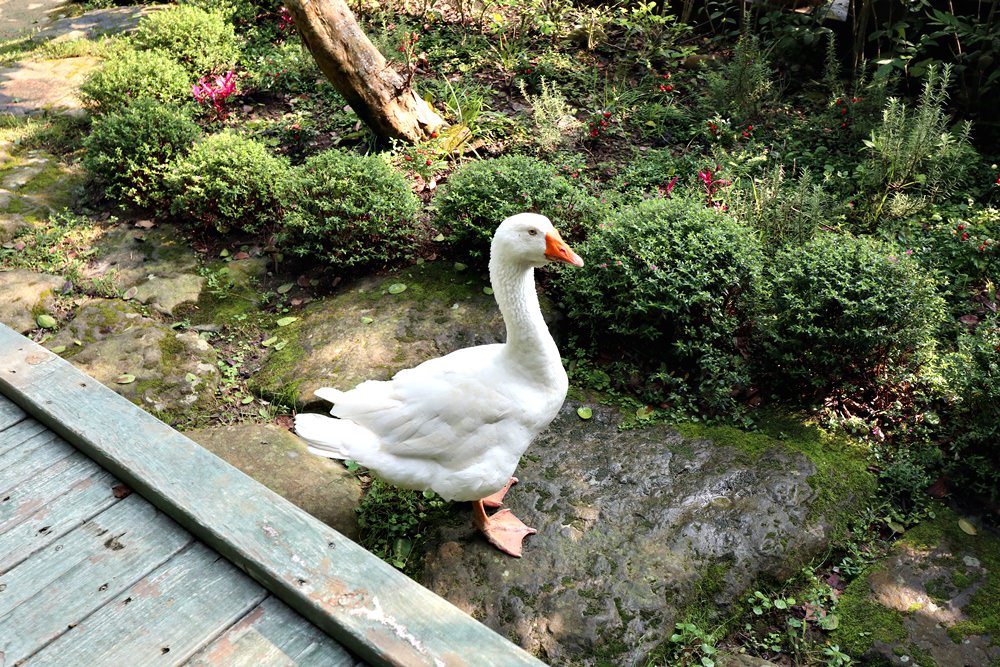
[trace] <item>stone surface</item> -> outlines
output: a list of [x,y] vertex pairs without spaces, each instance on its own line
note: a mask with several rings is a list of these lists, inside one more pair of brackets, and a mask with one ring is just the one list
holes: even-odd
[[[959,536],[953,529],[952,535],[928,544],[899,543],[891,557],[867,578],[872,601],[899,614],[906,633],[906,640],[893,643],[876,640],[867,655],[868,659],[881,659],[893,665],[914,665],[916,652],[930,657],[937,666],[968,665],[992,665],[1000,662],[1000,647],[987,635],[970,634],[957,641],[948,632],[949,628],[970,621],[967,608],[991,575],[984,563],[970,552],[969,545],[975,544],[980,549],[1000,554],[1000,539],[985,532],[976,536]],[[940,521],[955,522],[955,517],[949,512]]]
[[362,496],[359,480],[340,463],[309,454],[301,440],[282,428],[271,424],[237,424],[189,431],[186,435],[247,474],[319,519],[352,539],[357,539],[356,509]]
[[[194,332],[179,333],[164,324],[135,312],[127,302],[94,298],[79,308],[74,319],[48,343],[49,347],[65,346],[64,356],[85,372],[123,396],[151,411],[178,420],[191,410],[203,408],[212,401],[220,379],[215,350]],[[134,381],[125,383],[118,381],[124,373],[134,376]]]
[[[14,238],[23,231],[31,226],[22,216],[18,214],[0,213],[0,243],[6,243]],[[4,209],[3,198],[3,193],[0,191],[0,210]]]
[[116,283],[123,291],[136,286],[135,299],[150,305],[163,314],[171,315],[179,305],[198,301],[205,281],[199,272],[198,254],[191,249],[174,226],[160,224],[148,230],[127,225],[120,225],[108,231],[99,242],[95,260],[88,266],[86,273],[88,277],[114,276]]
[[[301,322],[282,331],[283,335],[294,335],[297,344],[270,358],[257,380],[264,391],[279,391],[284,387],[293,387],[295,402],[300,405],[317,405],[313,390],[323,386],[347,389],[366,379],[387,379],[399,370],[464,347],[504,341],[505,329],[493,297],[482,292],[487,280],[467,271],[455,271],[451,265],[427,263],[391,275],[365,279],[323,301],[307,307],[301,314]],[[392,284],[406,284],[408,289],[396,295],[388,292]]]
[[46,24],[51,20],[62,17],[67,11],[69,0],[5,0],[0,5],[0,40],[8,39],[26,34]]
[[[53,41],[58,42],[82,39],[93,39],[105,34],[117,34],[134,31],[140,20],[145,16],[165,6],[138,6],[115,7],[92,10],[77,16],[67,16],[53,21],[32,36],[33,41]],[[48,0],[53,3],[58,0]]]
[[79,98],[79,86],[87,75],[99,62],[95,57],[80,56],[53,60],[22,62],[13,67],[0,69],[0,113],[18,116],[55,112],[81,115],[85,113]]
[[538,534],[527,537],[523,559],[511,559],[495,550],[468,524],[459,527],[443,526],[429,538],[422,583],[501,633],[553,664],[634,664],[670,635],[684,607],[699,602],[723,610],[759,576],[783,581],[823,548],[829,528],[824,517],[810,514],[815,495],[807,480],[816,469],[804,456],[775,448],[754,459],[736,450],[701,440],[687,440],[668,427],[654,426],[638,431],[618,431],[619,416],[607,408],[597,408],[591,420],[580,420],[573,403],[567,404],[549,430],[531,446],[516,472],[521,482],[510,491],[506,505]]
[[7,271],[0,271],[0,310],[0,321],[22,334],[36,328],[35,315],[40,312],[53,312],[54,292],[64,284],[63,278],[22,269],[16,269]]

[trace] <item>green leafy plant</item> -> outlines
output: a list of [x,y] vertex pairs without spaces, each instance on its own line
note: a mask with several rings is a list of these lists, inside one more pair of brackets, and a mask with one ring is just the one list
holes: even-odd
[[403,175],[393,169],[381,155],[363,156],[334,148],[315,155],[290,171],[280,190],[284,214],[282,238],[285,246],[294,253],[328,263],[337,269],[390,264],[406,258],[416,245],[416,217],[420,204]]
[[612,377],[653,405],[664,405],[679,413],[735,415],[741,411],[734,397],[749,384],[749,369],[735,342],[745,335],[753,315],[761,270],[761,254],[754,234],[724,214],[688,198],[651,199],[611,214],[577,249],[591,267],[588,271],[560,273],[557,283],[573,330],[572,340],[582,353],[614,360]]
[[156,51],[142,51],[127,48],[113,51],[101,66],[90,74],[81,85],[81,100],[95,114],[107,114],[118,111],[140,99],[152,99],[166,106],[177,107],[191,100],[191,78],[185,69],[166,54]]
[[744,34],[739,39],[734,48],[732,58],[720,68],[709,72],[706,79],[707,93],[707,101],[712,112],[728,111],[743,120],[755,118],[765,105],[773,101],[775,95],[774,74],[769,64],[767,53],[763,50],[757,37],[752,35]]
[[562,145],[571,141],[573,136],[582,124],[575,117],[573,108],[569,106],[566,100],[553,83],[541,78],[540,94],[536,96],[527,92],[523,80],[520,84],[522,94],[532,107],[532,116],[535,127],[535,138],[540,151],[544,153],[551,153]]
[[675,623],[675,629],[669,638],[670,644],[667,657],[670,665],[680,667],[714,667],[717,650],[715,646],[718,640],[714,633],[705,630],[695,623],[687,622],[685,623]]
[[222,13],[188,5],[182,5],[151,13],[140,21],[132,40],[138,48],[165,52],[181,63],[190,74],[196,77],[231,70],[237,62],[239,48],[233,26]]
[[419,492],[400,489],[374,478],[357,510],[361,544],[374,553],[397,568],[412,572],[415,564],[408,561],[428,527],[446,517],[451,504],[432,492]]
[[113,200],[148,207],[164,202],[164,179],[173,160],[185,154],[200,134],[200,129],[185,111],[165,106],[149,98],[142,98],[122,110],[97,119],[90,134],[84,142],[86,153],[83,159],[83,165],[102,187],[106,197]]
[[490,241],[497,226],[506,218],[517,213],[528,211],[544,214],[568,237],[580,236],[594,224],[601,211],[597,202],[563,176],[558,176],[554,167],[538,159],[522,156],[507,156],[499,158],[478,160],[465,165],[456,170],[434,200],[434,220],[438,228],[450,231],[449,239],[459,248],[477,261],[487,258]]
[[234,228],[249,232],[257,232],[277,219],[279,204],[277,192],[280,183],[285,180],[289,167],[285,158],[276,156],[263,144],[230,131],[226,131],[208,137],[194,145],[188,154],[175,161],[165,178],[166,187],[171,192],[170,211],[176,216],[193,219],[222,233]]
[[869,228],[873,230],[886,212],[893,218],[905,217],[919,210],[928,202],[939,202],[951,195],[961,186],[978,162],[978,157],[969,142],[971,126],[967,121],[952,129],[946,107],[952,68],[945,66],[940,72],[935,68],[930,69],[919,101],[914,112],[908,111],[904,102],[897,98],[890,98],[884,110],[881,123],[864,142],[867,157],[860,169],[862,190],[871,192],[866,212]]
[[934,345],[935,336],[945,314],[944,302],[937,291],[937,279],[911,254],[896,246],[866,238],[824,233],[801,246],[790,247],[777,254],[767,270],[770,294],[766,318],[761,322],[762,360],[769,364],[769,373],[791,391],[808,387],[824,391],[848,383],[867,385],[877,382],[893,369],[913,361],[916,352]]

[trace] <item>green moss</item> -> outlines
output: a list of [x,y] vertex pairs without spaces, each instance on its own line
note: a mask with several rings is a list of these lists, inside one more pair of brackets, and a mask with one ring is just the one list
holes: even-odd
[[773,449],[799,453],[807,457],[816,468],[816,472],[807,481],[818,495],[810,511],[810,518],[820,516],[831,522],[833,529],[831,539],[835,541],[846,534],[848,521],[856,514],[856,510],[866,504],[874,497],[877,481],[868,469],[867,451],[861,444],[842,435],[834,435],[792,416],[764,413],[757,419],[757,432],[748,432],[729,426],[707,426],[703,424],[685,423],[676,426],[677,430],[688,439],[707,439],[716,444],[732,448],[738,451],[750,461],[756,460],[766,452]]
[[876,640],[890,644],[906,641],[907,635],[903,622],[903,613],[887,608],[872,600],[867,576],[860,576],[848,585],[838,603],[837,608],[840,619],[840,626],[831,634],[831,642],[840,645],[841,650],[853,656],[862,656]]
[[285,347],[280,350],[272,349],[265,365],[248,379],[248,386],[250,390],[275,403],[287,406],[294,406],[302,380],[296,379],[291,371],[307,353],[298,341],[298,322],[282,329],[282,338],[288,341]]

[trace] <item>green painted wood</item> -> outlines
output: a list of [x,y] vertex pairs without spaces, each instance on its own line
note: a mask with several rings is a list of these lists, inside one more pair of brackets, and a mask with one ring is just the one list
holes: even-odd
[[12,488],[55,465],[60,461],[77,453],[76,449],[51,432],[42,432],[26,440],[16,447],[0,455],[0,500],[8,496]]
[[270,596],[218,638],[200,651],[186,664],[190,667],[256,667],[263,665],[278,667],[304,667],[312,665],[319,667],[360,667],[364,664],[352,656],[339,644],[274,597]]
[[3,533],[26,520],[37,511],[67,491],[70,486],[97,473],[101,470],[96,464],[80,452],[73,450],[71,455],[61,459],[7,490],[0,500],[0,540]]
[[0,395],[0,431],[4,430],[24,419],[26,415],[17,405]]
[[[108,509],[0,577],[0,652],[12,664],[29,656],[106,604],[192,542],[192,537],[166,516],[140,497],[133,495]],[[66,662],[65,664],[94,664],[82,662]]]
[[211,549],[197,542],[119,595],[112,601],[34,655],[29,664],[34,667],[77,665],[140,665],[147,667],[181,664],[206,643],[223,632],[268,596],[264,589]]
[[541,665],[540,661],[306,513],[79,371],[66,361],[0,325],[0,392],[78,447],[273,592],[279,598],[365,660],[377,665],[436,665],[489,667],[504,665]]
[[0,433],[0,455],[6,454],[17,449],[22,443],[35,437],[41,435],[52,437],[50,432],[43,424],[31,419],[26,419],[16,424]]
[[117,502],[112,489],[118,482],[111,474],[94,466],[97,471],[70,484],[65,493],[38,509],[24,520],[0,534],[0,575],[26,560],[35,553],[52,543]]

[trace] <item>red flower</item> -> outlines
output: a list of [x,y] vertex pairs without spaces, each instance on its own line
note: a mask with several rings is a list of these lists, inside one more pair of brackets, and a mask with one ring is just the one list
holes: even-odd
[[603,117],[606,119],[611,117],[611,112],[607,112],[607,111],[603,113]]
[[426,161],[426,165],[429,166],[432,164],[432,160],[431,159],[427,159]]
[[961,237],[961,240],[964,241],[968,240],[969,236],[970,235],[966,232],[964,232]]
[[964,224],[960,224],[958,225],[957,226],[957,230],[961,231],[965,229],[965,228]]

